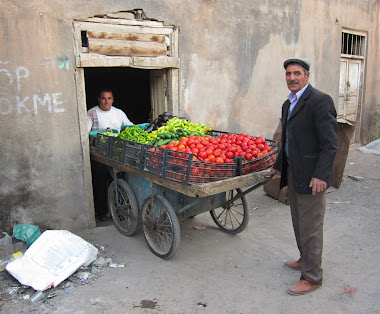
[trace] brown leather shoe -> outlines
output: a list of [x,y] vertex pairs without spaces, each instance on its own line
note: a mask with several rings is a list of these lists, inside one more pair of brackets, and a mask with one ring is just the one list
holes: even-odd
[[284,266],[291,269],[296,270],[300,270],[301,268],[301,264],[300,260],[296,260],[298,261],[288,261],[284,262]]
[[321,287],[322,284],[314,284],[305,280],[301,279],[300,281],[293,285],[292,285],[288,291],[289,294],[294,295],[303,295],[311,292],[315,290],[320,287]]

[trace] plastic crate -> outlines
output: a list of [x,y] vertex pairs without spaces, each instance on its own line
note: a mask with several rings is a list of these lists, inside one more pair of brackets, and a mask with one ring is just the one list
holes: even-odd
[[252,159],[253,160],[248,160],[244,157],[240,157],[238,170],[238,174],[241,175],[249,174],[250,173],[264,170],[272,167],[274,164],[276,160],[278,153],[278,144],[276,141],[266,140],[266,141],[271,148],[272,150],[266,154],[258,158]]
[[143,156],[145,151],[144,147],[145,145],[116,137],[110,136],[105,135],[99,132],[96,139],[95,152],[100,155],[105,157],[122,163],[138,169],[143,169]]
[[210,163],[204,162],[200,160],[193,160],[190,175],[190,182],[195,183],[205,183],[217,181],[222,180],[233,177],[237,176],[237,166],[238,166],[237,162],[225,163],[221,164],[215,163]]
[[123,161],[125,145],[125,140],[124,140],[120,138],[110,136],[109,141],[110,142],[109,147],[109,153],[108,158],[116,161],[121,162]]
[[236,176],[238,163],[237,162],[226,164],[208,163],[204,162],[196,156],[194,154],[174,151],[167,149],[158,148],[147,144],[144,156],[144,170],[158,174],[163,177],[187,184],[192,183],[205,183],[217,181]]
[[112,137],[103,134],[101,133],[97,133],[95,144],[95,152],[100,155],[107,158],[109,157],[109,153],[110,139]]
[[135,168],[139,169],[143,169],[144,165],[144,159],[145,147],[146,145],[134,142],[127,140],[123,140],[124,142],[124,150],[123,163]]

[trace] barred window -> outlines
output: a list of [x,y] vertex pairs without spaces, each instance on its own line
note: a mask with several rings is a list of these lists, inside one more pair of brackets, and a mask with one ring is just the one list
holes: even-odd
[[365,55],[365,36],[363,36],[346,32],[342,32],[342,38],[341,53],[344,54],[356,56],[360,56],[364,57]]

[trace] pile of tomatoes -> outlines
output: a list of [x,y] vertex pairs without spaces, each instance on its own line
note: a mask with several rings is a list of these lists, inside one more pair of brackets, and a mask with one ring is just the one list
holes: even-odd
[[191,153],[195,155],[204,162],[219,163],[234,163],[234,157],[245,157],[246,160],[251,160],[262,156],[268,153],[272,150],[270,146],[263,137],[260,136],[256,138],[244,133],[236,134],[226,134],[224,133],[216,138],[208,136],[196,136],[182,137],[179,142],[175,141],[160,147],[179,152]]

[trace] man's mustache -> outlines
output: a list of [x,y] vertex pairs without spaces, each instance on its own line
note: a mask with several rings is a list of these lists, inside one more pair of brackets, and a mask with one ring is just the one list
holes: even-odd
[[299,83],[298,80],[292,80],[291,82],[290,80],[288,84],[290,85],[294,85]]

